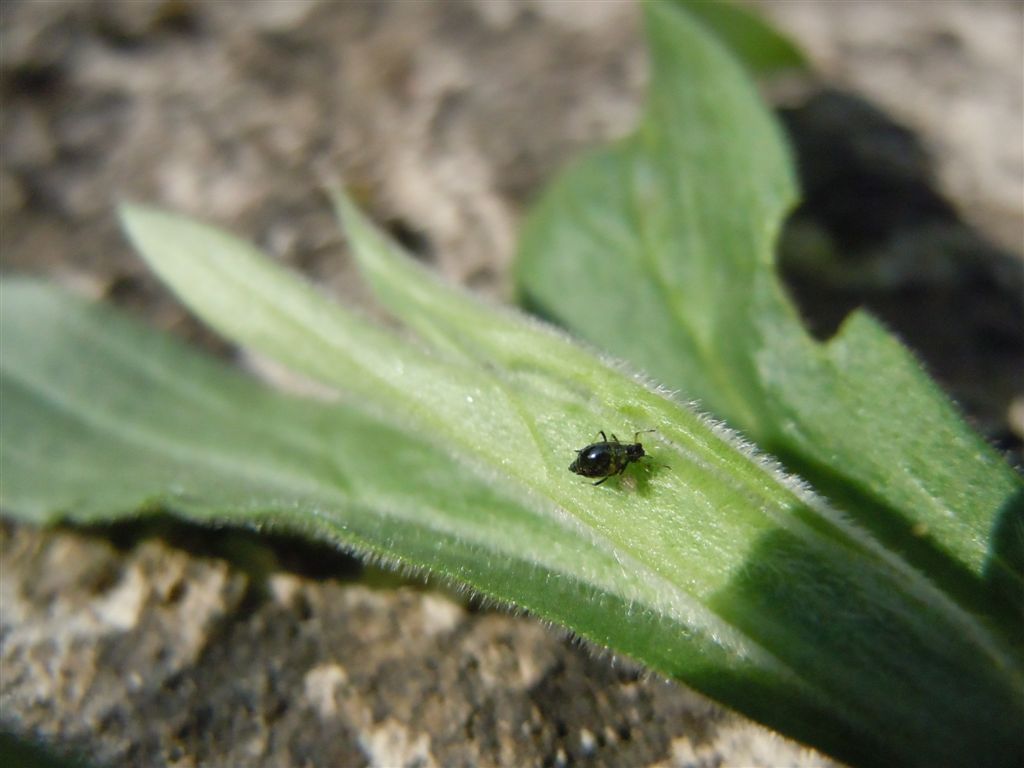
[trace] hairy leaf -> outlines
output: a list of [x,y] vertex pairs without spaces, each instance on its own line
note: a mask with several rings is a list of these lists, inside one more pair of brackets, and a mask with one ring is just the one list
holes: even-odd
[[[588,634],[788,731],[843,755],[919,754],[925,740],[936,750],[961,748],[979,733],[1004,756],[1018,746],[1011,729],[985,715],[986,728],[964,721],[982,708],[963,708],[954,695],[968,675],[979,701],[999,702],[1009,717],[1015,712],[1012,690],[1020,681],[1019,659],[989,630],[903,562],[715,426],[556,334],[509,311],[493,309],[431,277],[370,225],[343,196],[335,196],[357,255],[378,295],[427,345],[420,347],[369,326],[239,242],[208,227],[139,207],[125,211],[126,226],[151,265],[200,315],[235,341],[276,358],[302,373],[349,392],[353,402],[427,441],[459,466],[485,477],[542,516],[546,515],[577,532],[580,547],[604,550],[630,574],[618,615]],[[601,428],[622,433],[641,427],[659,430],[645,442],[657,464],[634,468],[629,481],[596,488],[565,470],[573,451]],[[658,655],[615,639],[617,623],[630,624],[646,603],[671,620],[683,640],[704,639],[684,648],[659,637]],[[947,711],[923,710],[921,698],[899,695],[909,689],[927,692],[928,701],[949,701]],[[936,718],[949,720],[949,744],[934,739]],[[746,671],[736,676],[735,665],[706,664],[708,656],[731,657]],[[572,572],[574,556],[561,550],[556,559]],[[510,591],[504,598],[531,609],[531,601]],[[559,620],[580,629],[569,606]],[[440,571],[457,579],[465,574],[442,566]],[[508,531],[494,527],[494,536],[508,541]],[[268,320],[238,320],[248,313]]]
[[[902,557],[720,426],[548,327],[443,285],[388,240],[339,192],[334,197],[357,258],[379,297],[410,333],[388,331],[337,305],[246,243],[203,224],[140,206],[123,209],[124,227],[150,266],[200,317],[229,339],[337,390],[335,402],[308,401],[271,391],[117,314],[31,281],[5,281],[0,298],[0,501],[8,512],[27,520],[110,520],[162,507],[200,521],[298,529],[384,561],[429,571],[567,626],[848,761],[932,765],[964,753],[980,764],[1009,765],[1021,754],[1023,660],[1000,628],[978,617],[976,592],[948,590],[925,557]],[[787,160],[768,120],[734,61],[676,7],[666,2],[648,5],[658,69],[654,92],[670,115],[671,89],[691,90],[689,119],[699,124],[726,104],[724,116],[750,119],[759,145],[725,161],[767,171],[739,191],[730,229],[706,222],[689,234],[698,250],[725,245],[726,277],[708,261],[679,262],[653,247],[677,230],[678,207],[661,200],[665,155],[637,163],[645,143],[709,164],[687,138],[648,123],[631,142],[585,166],[634,183],[624,200],[646,202],[624,219],[617,205],[590,208],[584,224],[606,230],[586,247],[633,243],[637,223],[648,246],[636,246],[622,265],[602,259],[557,278],[566,303],[596,283],[628,293],[632,279],[653,290],[647,301],[615,303],[610,292],[593,316],[614,343],[640,316],[656,323],[659,300],[672,311],[662,329],[701,358],[664,361],[703,380],[709,395],[744,415],[769,441],[790,431],[820,449],[820,439],[804,422],[829,402],[801,403],[801,397],[820,396],[822,376],[849,402],[872,366],[884,365],[916,382],[921,376],[905,352],[890,342],[851,347],[845,360],[836,341],[820,349],[806,338],[770,273],[767,246],[792,193]],[[598,488],[566,470],[576,450],[602,429],[626,438],[640,429],[650,458]],[[829,453],[813,480],[860,516],[866,492],[832,467]],[[708,201],[683,184],[669,192],[707,216],[725,192],[708,178]],[[893,465],[886,505],[918,500],[904,479],[905,462]],[[796,350],[803,391],[768,364]],[[663,64],[681,55],[693,68],[663,88]],[[530,237],[580,242],[542,217]],[[570,213],[589,209],[568,181],[561,186]],[[655,262],[657,281],[628,265],[635,256]],[[720,85],[720,96],[703,93],[696,74]],[[845,331],[859,345],[876,330]],[[633,335],[637,348],[656,348],[657,340]],[[744,297],[731,314],[722,297]],[[775,407],[759,410],[776,388]],[[688,282],[710,280],[703,294]]]
[[911,355],[865,313],[854,313],[830,342],[819,344],[805,332],[775,273],[773,251],[781,223],[798,196],[791,163],[779,127],[728,48],[704,27],[709,5],[653,2],[646,5],[654,69],[646,114],[637,132],[614,146],[592,154],[554,182],[527,222],[518,264],[518,280],[527,303],[589,341],[631,362],[686,398],[694,398],[812,482],[859,521],[971,606],[1016,622],[1020,617],[999,600],[1022,595],[1020,538],[999,533],[1023,524],[1021,479],[965,423]]

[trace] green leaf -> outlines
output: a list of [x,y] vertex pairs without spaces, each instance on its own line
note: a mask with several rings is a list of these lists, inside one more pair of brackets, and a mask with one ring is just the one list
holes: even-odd
[[[767,645],[785,659],[802,658],[794,667],[805,673],[821,660],[814,658],[828,645],[833,666],[827,676],[853,674],[844,696],[864,682],[860,675],[892,675],[921,659],[924,648],[910,649],[905,635],[897,641],[900,651],[887,660],[878,638],[901,636],[894,613],[869,629],[864,617],[880,618],[887,610],[874,594],[868,598],[836,571],[843,571],[835,551],[822,561],[820,553],[808,554],[803,540],[777,529],[749,551],[741,569],[745,575],[731,581],[729,587],[710,599],[716,610],[730,616],[760,640],[771,635],[779,643]],[[512,313],[498,312],[469,295],[444,284],[412,260],[370,224],[343,193],[335,191],[334,200],[365,276],[394,315],[437,345],[468,359],[477,359],[504,370],[563,378],[567,363],[573,367],[573,380],[581,384],[592,373],[590,401],[602,402],[626,401],[627,393],[614,390],[615,380],[564,338],[542,327],[529,325]],[[934,703],[919,700],[902,684],[877,692],[876,706],[894,701],[904,716],[911,709],[923,716],[920,744],[904,753],[901,759],[928,764],[921,750],[937,738]],[[796,515],[819,532],[858,548],[866,543],[851,528],[839,533],[835,514],[812,503],[816,513]],[[799,729],[789,730],[848,759],[876,762],[885,751],[833,742]],[[733,690],[724,701],[775,724],[777,714],[750,708],[748,698],[739,703]],[[872,726],[900,740],[907,737],[902,725],[891,731],[894,722],[884,715]],[[1005,660],[1011,699],[1021,692],[1016,663]],[[857,578],[875,579],[874,566],[865,558],[849,565],[861,570]],[[1022,750],[1021,740],[1010,739],[1004,756],[993,757],[993,765]],[[987,712],[996,704],[981,695],[976,704]],[[859,653],[868,668],[852,671]],[[805,655],[795,647],[808,642],[815,648]],[[697,518],[689,524],[706,527],[708,520]],[[672,434],[667,417],[661,428],[666,435]],[[781,700],[771,697],[769,707],[778,706]],[[706,691],[694,678],[682,678]],[[874,544],[858,552],[858,561]],[[797,696],[787,704],[798,707]],[[789,720],[783,730],[795,727]],[[782,612],[790,615],[779,623]]]
[[1016,625],[1020,613],[1001,602],[1008,596],[1019,603],[1022,590],[1020,536],[996,534],[1022,526],[1022,480],[964,422],[911,355],[866,314],[854,313],[831,341],[820,345],[805,332],[775,273],[773,252],[782,220],[797,198],[793,167],[779,128],[740,65],[707,25],[711,4],[650,2],[645,7],[654,68],[646,113],[635,135],[591,155],[554,182],[528,219],[516,269],[525,303],[589,341],[625,359],[722,418],[814,484],[863,525],[965,603]]
[[[661,669],[683,671],[697,662],[716,664],[723,674],[752,674],[763,664],[779,664],[712,614],[624,556],[543,503],[504,491],[425,439],[348,406],[304,400],[271,391],[167,337],[126,320],[117,313],[31,280],[6,280],[0,284],[0,397],[5,406],[0,428],[0,503],[9,514],[30,522],[107,522],[164,508],[201,523],[283,527],[332,541],[360,553],[470,584],[495,599],[527,606],[543,617],[567,623],[595,641],[623,647]],[[629,613],[630,622],[612,620]]]
[[[201,224],[140,207],[124,209],[125,226],[151,266],[205,319],[233,339],[345,392],[342,403],[313,403],[271,393],[99,307],[86,305],[32,282],[3,285],[0,390],[7,414],[0,430],[0,500],[23,518],[95,520],[161,505],[198,520],[293,527],[392,562],[425,568],[566,625],[805,740],[849,759],[924,762],[951,751],[987,749],[995,764],[1016,750],[1022,662],[1000,637],[866,535],[720,429],[550,331],[509,312],[492,309],[425,276],[342,198],[355,250],[380,292],[434,345],[424,348],[365,323],[238,240]],[[596,428],[627,430],[635,424],[660,430],[645,444],[656,461],[598,489],[564,469],[574,449]]]
[[[313,402],[273,392],[113,313],[31,281],[6,281],[0,288],[0,504],[24,520],[108,521],[163,506],[198,521],[293,528],[392,563],[431,572],[560,623],[848,761],[932,766],[964,753],[980,764],[1012,765],[1022,753],[1024,659],[1000,627],[980,618],[974,592],[951,594],[935,585],[934,571],[914,566],[722,428],[551,329],[446,286],[413,262],[338,192],[334,197],[357,258],[381,300],[415,335],[388,331],[337,305],[242,241],[203,224],[135,205],[122,210],[125,228],[149,264],[195,313],[230,339],[338,390],[337,401]],[[835,343],[822,352],[806,338],[768,269],[770,237],[793,190],[782,145],[763,136],[762,146],[740,158],[775,173],[747,180],[726,241],[717,226],[697,225],[691,243],[727,245],[728,280],[706,262],[680,266],[652,246],[675,232],[677,209],[660,200],[664,163],[637,159],[622,148],[597,165],[650,196],[654,220],[640,207],[627,222],[614,205],[589,220],[631,243],[630,221],[654,223],[646,251],[674,280],[709,279],[709,288],[673,305],[671,328],[712,366],[678,363],[709,383],[709,393],[748,415],[769,437],[779,431],[779,413],[747,406],[779,385],[747,354],[750,340],[720,345],[755,328],[764,354],[808,350],[805,392],[786,390],[798,406],[829,412],[828,401],[805,405],[823,371],[842,379],[855,365],[917,368],[897,345],[871,344],[837,373]],[[757,104],[735,62],[669,4],[651,4],[652,34],[663,59],[681,42],[711,77],[723,58],[731,68],[720,93],[728,115],[743,116],[770,133],[776,129]],[[598,488],[566,470],[575,451],[601,429],[624,435],[651,427],[643,445],[652,457]],[[608,301],[594,317],[617,334],[638,313],[657,318],[656,306]],[[643,140],[703,155],[670,131],[651,127]],[[833,478],[843,501],[860,501],[844,476],[821,471],[815,481]],[[726,312],[720,298],[727,287],[747,302]],[[600,261],[576,276],[584,287],[606,267]],[[636,270],[625,269],[609,286],[625,291]],[[753,324],[755,302],[775,320],[766,326]],[[706,94],[694,103],[713,115],[721,104]],[[841,338],[871,339],[873,325]],[[689,73],[670,85],[696,90]],[[678,296],[656,280],[654,297]],[[683,196],[702,211],[709,201]],[[710,195],[725,193],[705,179]]]
[[793,42],[746,9],[730,3],[717,0],[703,0],[696,2],[685,0],[673,0],[707,26],[754,75],[763,75],[782,70],[803,69],[808,65],[802,52]]

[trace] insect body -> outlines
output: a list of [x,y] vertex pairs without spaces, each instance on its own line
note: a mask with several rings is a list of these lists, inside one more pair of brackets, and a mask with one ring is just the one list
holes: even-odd
[[600,431],[601,440],[578,450],[576,458],[568,468],[572,472],[585,477],[600,478],[594,485],[600,485],[613,475],[622,474],[628,466],[646,456],[643,445],[636,441],[640,432],[635,433],[633,443],[623,443],[613,434],[610,442],[602,430]]

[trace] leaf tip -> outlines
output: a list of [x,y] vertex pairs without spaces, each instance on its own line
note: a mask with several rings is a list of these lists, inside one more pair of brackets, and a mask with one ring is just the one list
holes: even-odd
[[171,215],[155,207],[129,201],[118,203],[117,210],[117,216],[122,230],[138,251],[145,253],[144,244],[153,227],[159,220],[167,218]]

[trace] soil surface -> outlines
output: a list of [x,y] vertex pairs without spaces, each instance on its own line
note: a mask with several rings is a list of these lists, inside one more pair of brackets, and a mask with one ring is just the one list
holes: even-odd
[[[193,321],[135,258],[117,228],[113,213],[119,200],[142,200],[200,216],[236,231],[351,302],[369,303],[321,190],[324,180],[342,175],[374,217],[443,274],[497,299],[505,297],[519,219],[542,185],[581,150],[630,131],[642,103],[646,66],[637,8],[633,3],[559,0],[188,2],[184,0],[6,0],[0,7],[0,253],[4,271],[44,274],[225,355],[239,355]],[[289,539],[259,539],[239,531],[208,532],[162,522],[98,531],[0,525],[0,729],[84,756],[97,765],[436,766],[602,765],[617,766],[831,765],[828,759],[528,617],[511,616],[365,569],[334,551]],[[783,271],[814,332],[826,337],[849,308],[866,303],[909,343],[985,434],[1017,461],[1024,430],[1024,39],[1024,7],[1015,2],[902,3],[816,3],[775,1],[758,6],[811,54],[819,79],[773,90],[799,157],[806,198],[784,237]]]

